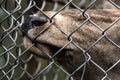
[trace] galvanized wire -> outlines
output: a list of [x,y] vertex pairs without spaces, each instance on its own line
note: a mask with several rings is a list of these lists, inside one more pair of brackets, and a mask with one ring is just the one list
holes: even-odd
[[[116,65],[120,64],[120,60],[119,60],[112,65],[109,69],[105,70],[93,60],[92,59],[92,58],[88,52],[91,48],[92,48],[104,38],[106,39],[115,46],[120,49],[120,45],[119,45],[113,41],[110,37],[106,35],[106,31],[110,29],[115,24],[119,21],[120,21],[120,17],[119,17],[113,22],[104,29],[103,29],[93,21],[90,18],[89,14],[86,13],[86,11],[95,7],[93,7],[98,0],[90,0],[91,2],[86,6],[83,5],[88,2],[86,1],[88,0],[78,0],[76,3],[76,0],[41,0],[37,2],[37,0],[1,0],[0,3],[0,50],[0,80],[39,80],[60,80],[59,74],[60,75],[62,74],[64,80],[72,79],[72,76],[79,70],[83,67],[85,67],[84,68],[82,76],[80,80],[83,80],[84,72],[85,74],[86,63],[90,62],[92,63],[103,72],[104,76],[101,80],[111,80],[108,75],[108,72],[112,70]],[[48,54],[49,60],[49,61],[44,60],[42,61],[31,54],[27,51],[35,45],[34,42],[38,36],[48,28],[49,28],[50,25],[55,25],[58,30],[60,31],[68,38],[69,42],[67,43],[51,57]],[[22,38],[24,38],[18,33],[20,27],[24,21],[25,18],[29,16],[27,15],[33,14],[37,11],[34,10],[36,9],[45,15],[46,15],[51,22],[51,24],[44,29],[34,38],[33,43],[29,48],[25,49],[23,46]],[[85,62],[82,64],[70,74],[60,65],[55,61],[54,62],[54,57],[57,55],[69,44],[73,44],[76,47],[82,51],[85,58]],[[69,34],[66,33],[57,26],[52,19],[58,14],[65,9],[71,9],[69,8],[74,8],[80,10],[85,18],[85,19],[82,24],[81,24],[78,26]],[[89,22],[92,24],[102,32],[102,36],[100,37],[92,44],[85,50],[81,47],[73,40],[71,36],[86,23]],[[118,9],[120,9],[120,5],[118,2],[118,4],[113,0],[107,0],[109,3]],[[56,13],[51,17],[50,17],[44,12],[46,9],[50,11],[56,11]],[[45,62],[44,66],[42,65],[43,63],[41,62]],[[51,77],[49,77],[50,75],[48,77],[48,74],[51,74]],[[50,4],[53,7],[49,7]],[[84,9],[81,8],[84,7]],[[31,68],[34,67],[34,69]],[[31,63],[32,60],[32,65]]]

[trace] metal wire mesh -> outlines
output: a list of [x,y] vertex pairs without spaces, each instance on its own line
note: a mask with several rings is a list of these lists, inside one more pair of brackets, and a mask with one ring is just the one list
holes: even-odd
[[[54,57],[51,61],[44,60],[37,58],[28,52],[26,52],[30,49],[26,49],[23,47],[23,43],[22,41],[23,37],[17,32],[19,32],[19,28],[22,24],[23,23],[25,18],[29,16],[27,15],[33,14],[38,11],[40,11],[44,14],[46,10],[52,11],[56,11],[56,15],[55,13],[52,17],[53,18],[58,14],[64,9],[68,9],[73,8],[80,10],[84,9],[83,10],[83,15],[86,16],[86,14],[85,12],[90,9],[92,8],[96,9],[97,8],[109,8],[104,5],[102,0],[1,0],[0,3],[0,49],[0,80],[30,80],[28,79],[35,80],[66,80],[76,73],[82,67],[88,62],[91,62],[98,68],[102,71],[104,76],[102,79],[103,80],[111,80],[108,75],[108,72],[112,70],[114,67],[120,63],[120,60],[119,60],[106,70],[104,69],[92,60],[90,54],[86,52],[92,48],[98,43],[99,43],[101,39],[105,38],[111,43],[115,46],[120,49],[120,46],[118,42],[118,44],[110,38],[104,34],[97,40],[91,45],[89,46],[87,50],[82,50],[82,48],[73,41],[72,42],[70,38],[70,42],[66,43],[56,54],[57,54],[62,51],[65,47],[71,43],[72,43],[86,54],[87,60],[82,64],[75,70],[70,74],[65,70],[63,69],[61,65],[54,61]],[[109,0],[104,0],[106,1],[115,8],[118,9],[120,9],[120,4],[119,0],[113,0],[115,1]],[[120,20],[120,17],[118,17],[115,21],[110,24],[105,30],[101,29],[102,34],[103,33],[105,32]],[[88,17],[87,18],[81,25],[81,26],[88,22],[89,20],[95,27],[99,28],[99,27],[96,23],[89,19],[89,14],[87,14]],[[68,36],[68,38],[72,37],[70,36],[75,33],[75,32],[80,28],[76,29]],[[30,46],[32,47],[34,44]],[[55,54],[53,57],[56,56]]]

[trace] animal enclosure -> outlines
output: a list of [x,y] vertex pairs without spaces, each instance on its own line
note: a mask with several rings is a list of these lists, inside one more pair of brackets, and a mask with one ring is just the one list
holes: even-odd
[[[78,71],[82,69],[83,70],[81,76],[80,75],[80,80],[84,80],[84,75],[86,72],[86,65],[89,65],[90,62],[95,68],[94,70],[90,70],[94,72],[97,68],[102,74],[102,77],[98,78],[101,80],[111,80],[111,76],[115,76],[116,77],[118,75],[112,74],[114,75],[108,74],[118,67],[120,67],[120,56],[114,57],[114,55],[118,54],[118,50],[120,53],[120,36],[118,36],[120,32],[120,24],[119,26],[120,20],[120,15],[117,15],[117,12],[113,13],[116,14],[114,19],[112,20],[107,21],[111,16],[103,18],[104,18],[103,22],[107,22],[110,24],[106,25],[105,25],[105,29],[100,26],[105,24],[104,23],[98,23],[94,20],[92,20],[91,15],[88,10],[99,10],[111,9],[108,11],[112,13],[112,10],[118,10],[118,13],[120,13],[120,1],[118,0],[1,0],[0,3],[0,80],[71,80],[73,79],[73,75],[77,73]],[[33,44],[32,44],[27,48],[24,47],[23,38],[22,34],[20,30],[20,29],[24,22],[29,16],[29,15],[33,15],[38,11],[45,16],[47,16],[49,21],[51,21],[50,25],[54,25],[57,28],[58,32],[62,32],[66,37],[67,40],[68,38],[68,42],[64,43],[60,49],[56,49],[56,50],[55,54],[51,56],[46,53],[43,53],[47,55],[49,59],[45,59],[39,58],[36,56],[32,54],[33,53],[28,51],[35,45],[33,39]],[[77,49],[83,52],[84,59],[86,59],[81,63],[83,64],[78,64],[79,66],[70,73],[60,64],[56,61],[54,57],[55,57],[61,53],[69,44],[73,44]],[[76,9],[80,11],[82,17],[83,15],[84,19],[78,26],[77,24],[76,28],[67,35],[65,31],[61,28],[53,23],[55,17],[59,19],[57,20],[61,20],[57,16],[61,13],[65,15],[65,13],[62,13],[62,11],[69,10],[71,9]],[[79,30],[81,30],[82,26],[84,26],[88,24],[88,23],[93,26],[94,29],[98,29],[100,33],[96,40],[92,41],[90,45],[85,48],[77,43],[78,41],[73,40],[72,36]],[[100,56],[96,57],[101,59],[100,63],[95,63],[98,62],[94,60],[92,54],[91,56],[92,49],[99,44],[102,40],[106,40],[108,44],[111,44],[108,47],[105,43],[104,46],[99,46],[103,48],[99,52],[105,49],[107,49],[107,51],[111,51],[114,52],[112,56],[113,57],[109,57],[109,53],[107,52],[106,51],[107,55]],[[104,58],[101,57],[106,57],[107,60],[112,62],[111,63],[108,68],[102,68],[104,67],[99,64],[104,60],[101,60]],[[107,36],[107,32],[112,29],[115,30],[114,25],[118,25],[118,35],[113,31],[116,34]],[[50,18],[48,14],[47,13],[46,15],[46,11],[54,11],[55,13],[54,12]],[[85,37],[86,36],[86,39],[92,38],[93,35],[89,33],[84,36]],[[114,40],[111,36],[117,37],[118,41]],[[105,13],[100,13],[105,15],[109,15],[107,12]],[[118,74],[120,77],[120,70],[117,70]],[[111,50],[110,46],[114,47],[114,50]],[[66,22],[70,24],[69,20],[65,20]],[[114,61],[112,61],[112,58],[117,59]],[[109,65],[106,63],[104,63],[104,66]],[[96,53],[97,51],[97,50],[93,50],[96,51],[93,53],[98,54]],[[61,35],[57,36],[61,38]],[[96,15],[93,15],[93,17],[96,16]],[[96,13],[97,14],[97,12],[93,13],[95,14]],[[66,14],[66,15],[70,15],[68,14],[70,13]],[[89,30],[87,27],[85,28]],[[41,34],[41,32],[38,33]],[[74,11],[73,14],[74,16]],[[44,29],[43,32],[45,31]]]

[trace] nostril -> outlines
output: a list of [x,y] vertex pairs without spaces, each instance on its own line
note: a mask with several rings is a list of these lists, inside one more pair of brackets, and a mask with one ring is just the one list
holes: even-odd
[[44,24],[48,21],[47,18],[43,17],[41,17],[33,16],[31,20],[31,23],[36,26],[40,26]]
[[30,15],[24,22],[21,26],[20,29],[24,34],[27,34],[28,30],[29,30],[35,27],[40,26],[46,23],[47,22],[48,22],[47,18],[43,17],[34,16]]

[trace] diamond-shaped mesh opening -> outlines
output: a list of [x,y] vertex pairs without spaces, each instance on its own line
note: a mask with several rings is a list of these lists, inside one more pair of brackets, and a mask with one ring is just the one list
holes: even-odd
[[[108,38],[107,40],[105,37],[103,38],[96,44],[95,45],[94,47],[93,47],[88,51],[91,56],[93,61],[94,61],[102,67],[103,67],[103,69],[107,70],[107,69],[113,65],[113,64],[119,60],[120,56],[119,55],[119,51],[120,51],[118,47],[117,47],[109,41],[108,42]],[[93,53],[91,52],[96,51]],[[105,61],[104,62],[104,63],[101,62]],[[100,59],[98,58],[101,57]],[[116,57],[115,59],[113,58]],[[100,47],[102,48],[99,48]],[[108,49],[110,50],[107,50]]]
[[[116,46],[120,46],[120,40],[119,42],[120,37],[117,35],[119,35],[119,31],[120,29],[117,24],[119,24],[120,22],[119,18],[118,20],[117,18],[114,22],[115,22],[115,24],[113,23],[111,27],[111,25],[109,26],[107,31],[106,32],[108,37],[113,44],[116,44]],[[112,34],[110,34],[111,32]],[[117,33],[117,31],[118,31],[118,32]],[[114,32],[115,33],[113,33],[113,32]]]

